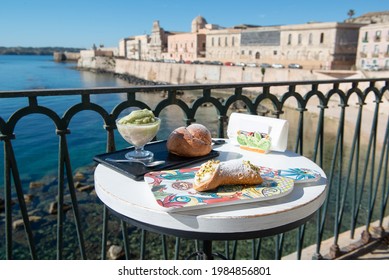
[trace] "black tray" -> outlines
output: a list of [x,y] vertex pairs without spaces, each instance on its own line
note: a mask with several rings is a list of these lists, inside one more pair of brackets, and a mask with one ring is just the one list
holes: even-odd
[[166,141],[153,142],[145,146],[145,149],[154,152],[154,160],[166,160],[165,164],[160,165],[155,167],[148,168],[140,164],[136,163],[121,163],[106,161],[105,158],[121,159],[125,159],[125,154],[134,148],[129,148],[121,150],[115,151],[115,152],[96,155],[93,159],[97,162],[107,166],[131,178],[138,181],[143,179],[145,174],[151,171],[167,170],[174,169],[190,165],[199,162],[214,158],[220,155],[218,151],[213,150],[207,155],[199,157],[182,157],[169,153],[166,146]]

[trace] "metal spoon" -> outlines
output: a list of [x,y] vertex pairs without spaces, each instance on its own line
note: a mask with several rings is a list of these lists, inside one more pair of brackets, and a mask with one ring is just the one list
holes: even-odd
[[212,143],[215,145],[221,145],[226,143],[226,141],[222,139],[212,139]]
[[148,162],[143,162],[139,160],[131,159],[118,159],[106,158],[105,160],[113,162],[121,162],[126,163],[124,162],[131,163],[138,163],[142,164],[147,167],[152,167],[160,165],[165,163],[166,162],[162,160],[158,161]]

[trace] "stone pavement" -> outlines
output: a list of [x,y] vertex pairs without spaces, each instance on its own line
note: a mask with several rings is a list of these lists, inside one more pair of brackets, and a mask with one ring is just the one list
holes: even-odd
[[350,255],[343,258],[341,259],[356,260],[389,260],[389,235],[380,240],[378,240],[378,241],[368,245],[364,248],[362,248]]
[[[356,229],[353,237],[350,237],[350,231],[339,234],[338,245],[343,254],[335,259],[342,260],[389,260],[389,216],[386,216],[383,221],[384,231],[383,233],[379,231],[379,226],[378,221],[372,223],[370,228],[371,236],[371,241],[366,244],[363,242],[365,227],[361,227]],[[320,251],[324,259],[334,259],[331,256],[331,249],[334,243],[334,238],[321,241],[321,249]],[[312,258],[315,254],[316,250],[316,245],[314,244],[303,249],[301,257],[302,260],[312,260]],[[286,260],[296,260],[296,252],[282,258]]]

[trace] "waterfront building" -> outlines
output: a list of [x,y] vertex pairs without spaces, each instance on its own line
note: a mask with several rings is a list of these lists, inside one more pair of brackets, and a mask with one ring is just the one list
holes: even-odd
[[233,28],[225,28],[227,29],[211,30],[207,33],[206,44],[206,59],[208,60],[215,61],[213,60],[224,62],[238,62],[240,59],[240,44],[241,30]]
[[340,70],[349,70],[353,68],[355,64],[359,30],[365,24],[329,22],[324,23],[311,23],[295,25],[289,25],[281,26],[281,49],[280,60],[286,65],[292,63],[298,63],[309,69]]
[[389,70],[389,22],[385,22],[387,23],[371,24],[361,27],[359,34],[359,42],[358,46],[356,64],[358,69],[367,70],[378,70],[382,69]]
[[204,58],[206,49],[206,34],[209,29],[215,28],[215,26],[211,24],[208,24],[206,20],[201,16],[198,16],[192,20],[190,33],[183,32],[168,36],[168,50],[169,58],[176,61],[192,61]]
[[161,59],[166,55],[167,51],[167,37],[173,33],[167,32],[162,28],[160,26],[159,21],[154,21],[152,28],[151,35],[138,35],[129,37],[122,39],[119,43],[119,56],[130,59],[141,60],[149,60],[153,61]]
[[389,22],[389,11],[381,11],[377,12],[370,12],[354,18],[355,17],[350,18],[345,20],[345,22],[354,23],[373,24],[375,24]]
[[159,21],[154,21],[148,47],[148,51],[146,54],[146,59],[150,60],[155,61],[159,59],[163,59],[166,56],[167,50],[168,37],[172,35],[172,33],[168,32],[167,32],[162,28],[160,26]]
[[240,60],[249,63],[253,63],[260,64],[265,63],[278,64],[283,62],[281,54],[282,54],[281,33],[280,26],[272,26],[268,27],[261,27],[245,29],[241,30],[240,51]]
[[127,37],[129,38],[122,39],[119,43],[120,56],[130,59],[140,60],[144,60],[146,59],[146,55],[148,52],[149,46],[148,41],[149,43],[149,36],[147,35],[136,35],[138,36]]
[[339,69],[348,70],[352,68],[355,63],[359,28],[364,24],[342,23],[331,22],[327,23],[311,23],[295,25],[273,26],[256,27],[248,26],[240,26],[240,28],[228,28],[220,30],[212,30],[207,32],[206,57],[207,60],[214,60],[238,62],[259,65],[264,63],[271,64],[280,64],[286,66],[293,63],[300,64],[305,68],[312,69]]
[[186,60],[192,61],[200,59],[204,57],[206,40],[206,34],[202,33],[182,33],[178,34],[172,35],[168,37],[168,53],[169,59],[172,59],[176,61],[188,61]]
[[[363,15],[360,20],[350,19],[343,22],[312,22],[303,24],[271,26],[239,25],[228,28],[223,28],[215,24],[208,23],[205,18],[198,16],[191,21],[191,32],[169,32],[162,29],[158,21],[154,21],[151,35],[142,35],[125,38],[119,44],[119,56],[131,59],[157,61],[162,60],[171,62],[186,61],[214,61],[238,63],[238,62],[258,66],[262,64],[277,64],[282,67],[286,67],[291,64],[299,64],[306,69],[319,70],[350,70],[372,64],[384,69],[388,69],[388,24],[385,20],[389,12],[380,12]],[[373,19],[382,19],[379,24],[371,24]],[[366,38],[370,41],[365,41],[360,38]]]

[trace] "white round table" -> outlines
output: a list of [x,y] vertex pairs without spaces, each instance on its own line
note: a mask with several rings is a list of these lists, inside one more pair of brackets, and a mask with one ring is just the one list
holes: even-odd
[[192,209],[176,211],[170,211],[157,203],[149,185],[144,180],[136,181],[100,163],[96,168],[94,176],[96,193],[100,199],[111,211],[122,219],[142,229],[183,238],[204,240],[208,242],[215,240],[235,240],[256,238],[279,234],[300,226],[310,219],[321,206],[326,198],[327,181],[325,173],[317,164],[304,157],[289,151],[263,154],[247,151],[227,142],[228,143],[213,148],[221,153],[217,159],[224,161],[239,158],[250,160],[253,164],[278,169],[287,169],[293,167],[304,168],[314,170],[320,173],[321,178],[313,182],[301,183],[295,183],[292,192],[284,196],[275,199],[230,205],[221,205],[216,207]]

